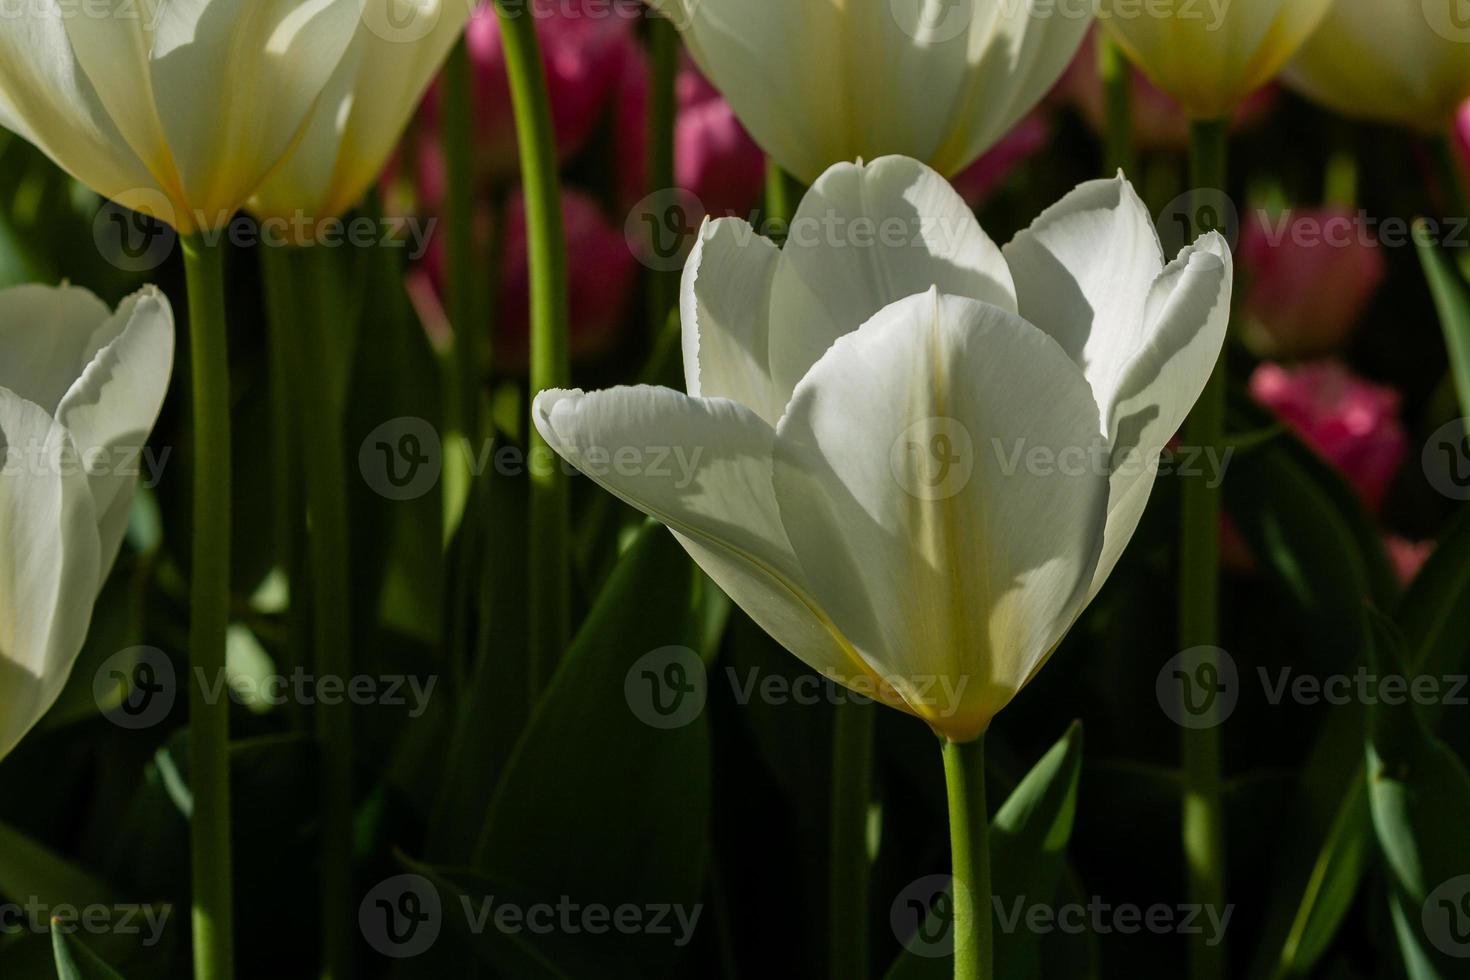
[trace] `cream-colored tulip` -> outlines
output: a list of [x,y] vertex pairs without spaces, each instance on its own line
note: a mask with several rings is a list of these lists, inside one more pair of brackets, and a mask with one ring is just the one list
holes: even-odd
[[1248,96],[1275,77],[1316,28],[1334,0],[1101,0],[1100,17],[1128,55],[1158,87],[1174,97],[1191,117],[1198,119],[1220,119],[1229,116]]
[[551,447],[609,491],[670,527],[691,556],[756,622],[815,671],[921,718],[952,741],[972,740],[1037,672],[1111,571],[1136,529],[1153,485],[1160,453],[1200,394],[1223,345],[1231,290],[1231,254],[1220,235],[1206,235],[1166,266],[1149,213],[1122,178],[1079,186],[1001,251],[985,234],[964,201],[938,174],[912,159],[892,157],[828,170],[804,198],[781,250],[735,218],[707,223],[685,271],[681,309],[687,394],[655,387],[543,392],[534,403],[533,420]]
[[1034,5],[1024,0],[651,0],[682,31],[691,54],[728,101],[753,137],[784,169],[810,184],[833,163],[900,153],[923,161],[952,177],[993,145],[1048,92],[1074,56],[1093,19],[1090,3]]
[[151,287],[125,301],[114,313],[85,289],[25,286],[0,292],[0,558],[0,758],[7,754],[58,698],[81,649],[99,589],[121,547],[137,480],[137,459],[162,407],[171,371],[174,346],[173,317],[167,300]]
[[[429,85],[464,28],[474,7],[474,0],[423,0],[411,5],[410,16],[397,21],[382,15],[383,4],[401,3],[405,0],[376,0],[367,9],[354,38],[322,94],[299,142],[252,199],[248,208],[260,217],[291,221],[309,230],[312,222],[337,217],[357,203],[375,181]],[[495,16],[491,10],[483,7],[479,16]]]
[[1463,0],[1418,0],[1386,3],[1381,0],[1335,0],[1334,7],[1285,73],[1288,84],[1314,100],[1345,115],[1395,123],[1426,132],[1439,131],[1448,126],[1458,106],[1470,96],[1470,23],[1459,12]]
[[0,20],[0,123],[36,145],[73,176],[102,195],[171,223],[183,234],[223,226],[248,199],[291,146],[358,28],[361,0],[90,0],[30,0]]

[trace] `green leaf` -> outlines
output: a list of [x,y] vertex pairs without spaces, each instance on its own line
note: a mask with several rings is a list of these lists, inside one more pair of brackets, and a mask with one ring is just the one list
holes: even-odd
[[[1280,851],[1286,871],[1277,878],[1268,912],[1266,941],[1261,945],[1253,975],[1268,977],[1296,976],[1308,972],[1326,951],[1354,899],[1369,852],[1372,832],[1363,762],[1345,748],[1362,739],[1367,715],[1360,704],[1335,709],[1324,727],[1307,762],[1302,790],[1284,833]],[[1470,546],[1470,508],[1456,518],[1398,606],[1397,621],[1406,639],[1412,676],[1440,677],[1463,669],[1470,626],[1470,568],[1463,558]],[[1442,707],[1434,704],[1425,710],[1425,724],[1433,724]]]
[[[1015,927],[1008,930],[1002,921],[995,922],[996,977],[1008,980],[1037,976],[1042,958],[1038,934],[1024,925],[1028,904],[1055,897],[1062,882],[1065,850],[1075,821],[1083,744],[1081,724],[1075,722],[1062,739],[1034,766],[993,817],[990,832],[993,895],[999,910]],[[886,980],[941,980],[953,975],[952,957],[925,956],[907,948],[887,971]],[[945,929],[946,924],[933,912],[924,932],[933,935]]]
[[[1381,681],[1375,702],[1370,705],[1370,732],[1367,747],[1368,784],[1373,827],[1395,891],[1400,895],[1412,924],[1414,910],[1423,910],[1431,895],[1455,879],[1465,879],[1470,894],[1470,851],[1465,842],[1466,827],[1470,827],[1470,774],[1461,760],[1426,727],[1411,692],[1400,639],[1389,623],[1375,623],[1377,671]],[[1390,690],[1385,683],[1391,677],[1405,680],[1399,691]],[[1458,904],[1452,901],[1454,915],[1459,916]],[[1415,959],[1406,947],[1406,959]]]
[[82,905],[112,905],[115,899],[114,889],[102,880],[6,824],[0,823],[0,895],[22,902],[34,898],[40,905],[53,906],[61,904]]
[[1438,310],[1463,415],[1470,416],[1470,290],[1464,280],[1428,234],[1420,234],[1422,227],[1416,226],[1415,238],[1426,277]]
[[[697,906],[704,891],[711,801],[710,736],[702,699],[705,677],[698,646],[702,623],[692,564],[667,530],[648,523],[622,558],[533,713],[490,806],[476,868],[492,878],[516,883],[527,894],[554,903],[563,897],[584,904]],[[600,977],[668,975],[680,950],[665,936],[607,935]],[[678,688],[650,685],[674,677]]]
[[53,927],[51,933],[58,980],[123,980],[122,976],[109,966],[83,943],[66,932]]
[[[1335,670],[1349,667],[1367,657],[1363,639],[1367,634],[1364,599],[1369,598],[1386,608],[1396,599],[1399,587],[1375,522],[1342,475],[1287,431],[1232,455],[1224,485],[1226,511],[1255,554],[1292,598],[1321,641],[1320,648],[1336,657]],[[1270,414],[1237,393],[1231,404],[1232,428],[1258,430],[1268,424]]]

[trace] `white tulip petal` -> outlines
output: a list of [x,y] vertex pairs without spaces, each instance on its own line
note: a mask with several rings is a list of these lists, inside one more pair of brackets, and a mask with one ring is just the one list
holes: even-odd
[[1085,182],[1045,212],[1003,249],[1015,282],[1020,315],[1050,334],[1082,369],[1107,420],[1119,385],[1146,338],[1145,306],[1151,287],[1164,268],[1161,245],[1149,213],[1130,185],[1120,174],[1116,179]]
[[684,269],[681,292],[681,325],[686,387],[692,397],[727,398],[746,406],[774,427],[785,406],[785,400],[775,388],[770,375],[769,358],[771,288],[781,251],[741,219],[726,218],[706,223]]
[[78,16],[67,16],[53,0],[43,0],[45,14],[0,16],[0,125],[27,139],[78,180],[106,197],[120,198],[138,190],[159,191],[159,186],[146,163],[133,151],[109,113],[97,88],[78,62],[66,25]]
[[136,0],[99,0],[85,12],[66,16],[66,28],[79,62],[126,143],[148,165],[158,183],[178,193],[178,178],[155,102],[149,62],[154,43],[154,12]]
[[777,511],[771,484],[774,430],[749,409],[725,399],[698,399],[664,388],[634,387],[585,394],[579,391],[547,391],[538,396],[533,407],[534,424],[552,448],[605,489],[672,529],[700,566],[743,609],[786,648],[819,671],[846,680],[869,673],[805,591],[797,577],[798,569]]
[[657,5],[679,26],[692,57],[725,96],[751,136],[788,171],[809,184],[835,161],[854,159],[862,153],[849,120],[859,107],[847,68],[850,61],[840,49],[845,15],[842,4],[785,0],[658,0]]
[[968,205],[938,173],[913,159],[887,156],[868,164],[840,164],[828,169],[805,196],[793,220],[772,289],[771,372],[780,393],[787,395],[837,338],[851,332],[893,302],[937,287],[944,293],[971,297],[1015,312],[1016,290],[1002,253],[980,227]]
[[[839,340],[800,384],[778,428],[774,480],[781,518],[813,595],[851,641],[934,727],[959,741],[978,735],[1054,649],[1084,604],[1101,549],[1107,510],[1106,441],[1099,436],[1099,413],[1083,374],[1050,337],[1000,307],[932,291],[890,305],[860,329]],[[965,683],[958,701],[935,700],[934,678]],[[1054,454],[1055,466],[1034,465],[1033,450]]]
[[143,448],[161,410],[171,377],[174,352],[174,320],[169,302],[157,289],[149,288],[127,299],[95,335],[107,339],[58,405],[56,419],[67,428],[87,467],[100,529],[103,578],[110,569],[123,540],[140,468]]
[[285,216],[302,209],[312,218],[323,219],[339,216],[358,202],[379,175],[433,78],[468,21],[473,5],[469,0],[434,0],[416,4],[413,25],[420,19],[433,23],[421,37],[416,26],[408,37],[391,36],[377,20],[364,16],[351,44],[317,102],[299,142],[260,189],[250,207],[261,216]]
[[75,450],[65,430],[42,409],[5,388],[0,388],[0,573],[0,707],[0,759],[7,754],[59,696],[85,638],[99,581],[99,548],[96,517],[86,476],[76,464]]
[[[1113,395],[1108,422],[1113,454],[1110,500],[1106,538],[1091,592],[1101,589],[1133,535],[1142,516],[1155,479],[1160,453],[1182,424],[1203,391],[1223,348],[1230,314],[1233,262],[1227,242],[1215,232],[1182,251],[1160,276],[1149,293],[1145,316],[1145,341],[1119,379]],[[1211,465],[1215,461],[1203,460],[1200,465]]]
[[[958,174],[998,142],[1045,97],[1072,62],[1094,21],[1090,10],[1066,12],[1060,4],[1048,15],[1038,12],[1030,3],[957,5],[947,0],[929,0],[931,7],[926,16],[934,24],[964,13],[972,19],[966,37],[938,45],[941,54],[949,45],[963,43],[968,47],[965,59],[947,58],[965,68],[957,83],[940,90],[955,93],[939,103],[948,111],[941,131],[947,135],[930,160],[935,169],[950,176]],[[900,91],[932,91],[930,80],[934,71],[926,57],[913,66],[915,71]],[[921,111],[929,100],[879,100]],[[984,15],[987,10],[994,11],[988,21]]]
[[357,30],[361,9],[359,0],[169,0],[158,9],[151,56],[152,82],[159,116],[176,163],[186,199],[200,212],[195,221],[202,227],[216,227],[246,202],[290,147]]
[[61,401],[99,349],[114,338],[122,325],[111,324],[112,312],[91,292],[81,288],[24,285],[0,291],[0,348],[5,354],[0,360],[0,385],[39,406],[51,416],[57,415]]

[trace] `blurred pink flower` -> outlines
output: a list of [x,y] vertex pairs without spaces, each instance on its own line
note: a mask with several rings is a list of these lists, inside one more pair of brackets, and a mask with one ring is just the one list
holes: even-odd
[[1353,210],[1332,207],[1294,210],[1274,219],[1254,211],[1244,227],[1238,253],[1246,287],[1246,342],[1262,357],[1306,358],[1330,353],[1342,347],[1386,275],[1386,264],[1383,254]]
[[1412,582],[1435,549],[1436,541],[1414,541],[1393,534],[1385,535],[1385,545],[1390,559],[1402,583],[1406,585]]
[[1408,450],[1408,438],[1399,418],[1401,397],[1396,390],[1361,379],[1338,361],[1319,361],[1290,368],[1271,362],[1260,364],[1250,379],[1250,391],[1256,399],[1277,413],[1304,441],[1345,474],[1373,511],[1378,509]]
[[1019,166],[1044,149],[1051,137],[1051,127],[1044,116],[1037,111],[1024,118],[994,146],[954,179],[954,186],[972,208],[979,208]]
[[[1132,97],[1131,104],[1132,126],[1135,143],[1141,149],[1185,149],[1189,141],[1189,120],[1175,100],[1154,85],[1138,70],[1130,67]],[[1084,42],[1057,87],[1058,94],[1072,103],[1095,133],[1103,134],[1106,122],[1105,96],[1099,72],[1096,28]],[[1236,127],[1247,127],[1264,116],[1275,102],[1275,87],[1269,86],[1251,95],[1237,112],[1233,121]]]
[[[709,214],[748,217],[763,191],[765,159],[763,153],[739,123],[727,102],[686,57],[682,60],[676,80],[677,116],[675,124],[675,184],[698,198]],[[651,192],[647,178],[649,71],[646,59],[640,54],[634,58],[618,92],[616,150],[619,161],[619,190],[625,205],[630,206]]]
[[[535,22],[545,64],[558,150],[563,160],[573,155],[591,136],[632,60],[638,56],[637,19],[629,15],[627,4],[611,4],[603,0],[533,0]],[[480,178],[493,182],[514,180],[519,172],[514,118],[498,20],[489,4],[478,8],[465,32],[475,82],[476,152]],[[431,91],[426,110],[432,128],[436,128],[442,90],[442,78]]]
[[[615,342],[619,328],[624,323],[637,280],[637,264],[620,228],[614,226],[590,197],[573,190],[563,190],[562,202],[570,271],[570,336],[572,356],[578,360],[602,353]],[[517,194],[507,207],[504,245],[496,298],[492,355],[497,369],[520,374],[527,369],[529,350],[529,269],[524,200]],[[444,237],[436,233],[409,292],[423,320],[434,333],[448,328],[444,308],[447,277]],[[481,222],[487,235],[490,231],[487,220]]]

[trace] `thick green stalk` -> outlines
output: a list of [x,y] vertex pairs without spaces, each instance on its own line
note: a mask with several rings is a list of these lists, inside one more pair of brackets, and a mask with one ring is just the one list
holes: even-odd
[[[311,249],[265,249],[264,262],[272,293],[280,298],[276,311],[290,318],[273,331],[285,344],[290,388],[299,400],[298,420],[309,524],[308,541],[312,586],[312,669],[318,677],[350,682],[351,657],[349,533],[341,419],[333,397],[334,386],[324,380],[334,372],[325,331],[311,311],[327,309],[326,253]],[[353,974],[352,863],[353,798],[352,763],[354,747],[350,705],[316,705],[313,710],[321,785],[323,879],[321,897],[323,977],[340,980]]]
[[[649,115],[648,177],[650,194],[668,192],[675,187],[676,175],[675,155],[676,87],[679,51],[678,35],[673,23],[663,17],[651,18],[649,39],[651,64]],[[651,335],[656,341],[674,304],[676,277],[671,273],[652,269],[648,277],[648,319]]]
[[[545,74],[533,17],[517,0],[495,0],[513,101],[526,210],[531,288],[530,386],[532,394],[569,384],[568,275],[555,139]],[[567,475],[552,451],[533,426],[531,433],[530,543],[529,557],[531,676],[533,696],[538,696],[553,672],[570,635],[569,501]]]
[[[1225,842],[1222,792],[1220,731],[1216,724],[1181,729],[1182,771],[1182,831],[1189,901],[1196,906],[1223,910],[1225,897]],[[1181,487],[1182,505],[1179,608],[1179,643],[1182,650],[1219,645],[1219,569],[1220,493],[1201,476],[1186,478]],[[1193,122],[1191,141],[1191,186],[1203,196],[1197,212],[1202,211],[1208,195],[1225,191],[1227,172],[1227,122],[1218,120]],[[1224,440],[1225,390],[1223,356],[1185,424],[1182,441],[1191,451],[1218,452]],[[1190,937],[1190,977],[1194,980],[1222,980],[1225,976],[1224,943],[1210,944],[1203,935]]]
[[870,704],[845,701],[837,707],[833,738],[833,766],[831,808],[829,884],[829,976],[836,980],[866,980],[870,973],[868,924],[869,862],[867,843],[867,818],[872,792],[873,747],[876,707]]
[[195,682],[190,684],[190,769],[193,804],[191,819],[193,949],[196,980],[230,980],[234,964],[229,735],[230,699],[209,697],[215,679],[224,674],[230,591],[231,471],[230,394],[224,273],[224,247],[197,236],[184,239],[191,344],[194,459],[192,569],[190,621],[190,660]]
[[1132,132],[1132,68],[1119,47],[1105,31],[1099,31],[1097,37],[1098,64],[1105,95],[1105,166],[1109,176],[1120,169],[1132,179],[1136,165]]
[[943,753],[949,812],[953,888],[954,980],[994,980],[994,939],[989,841],[989,826],[985,790],[984,735],[969,743],[943,742]]
[[449,272],[449,311],[454,331],[457,407],[461,430],[469,444],[478,450],[481,430],[482,328],[475,291],[481,272],[476,257],[474,222],[473,105],[471,68],[465,40],[461,38],[446,61],[441,136],[446,172],[447,247]]

